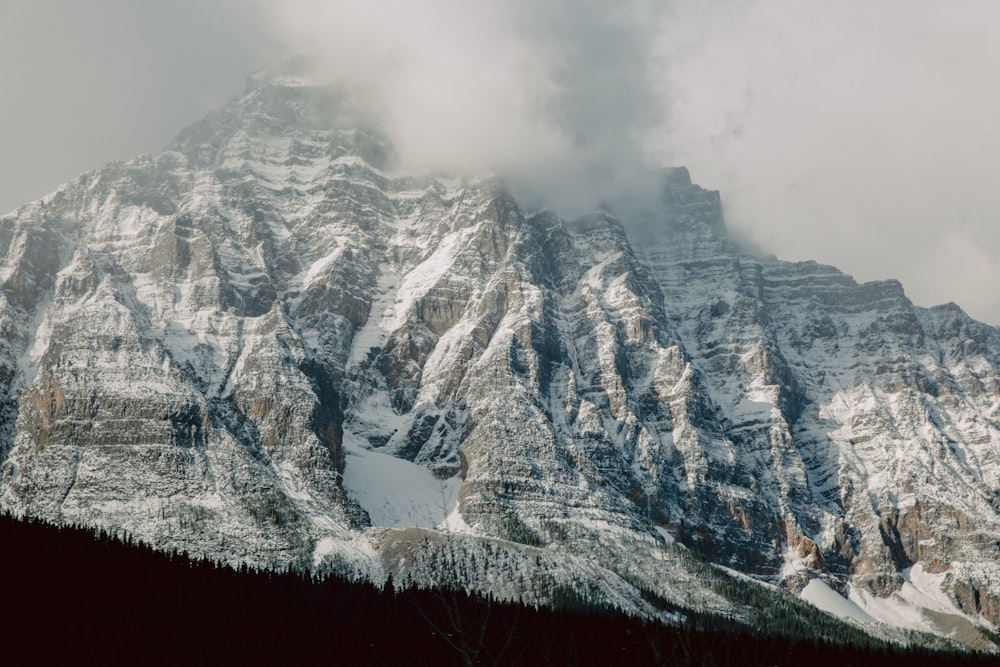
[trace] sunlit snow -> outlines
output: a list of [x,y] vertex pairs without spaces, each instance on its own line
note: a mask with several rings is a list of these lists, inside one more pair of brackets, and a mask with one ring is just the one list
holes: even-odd
[[840,595],[820,579],[812,579],[799,596],[821,610],[845,620],[853,620],[863,623],[875,622],[874,618],[867,613],[856,603]]
[[926,572],[919,563],[902,571],[904,582],[900,590],[892,596],[885,598],[876,597],[857,589],[852,589],[850,598],[862,607],[869,614],[879,620],[890,625],[918,629],[930,632],[941,632],[937,622],[925,612],[928,611],[952,617],[959,617],[961,613],[942,590],[941,586],[945,579],[945,575]]

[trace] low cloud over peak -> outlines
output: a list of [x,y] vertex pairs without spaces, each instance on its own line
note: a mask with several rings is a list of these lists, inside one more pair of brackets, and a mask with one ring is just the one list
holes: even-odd
[[994,82],[1000,55],[1000,6],[994,1],[862,0],[627,0],[622,3],[508,0],[350,3],[343,0],[177,0],[168,4],[37,0],[0,4],[0,83],[6,104],[0,130],[5,170],[0,186],[0,213],[43,195],[81,171],[160,148],[181,129],[237,93],[246,74],[289,54],[304,53],[317,59],[328,76],[365,90],[395,144],[400,168],[503,174],[523,199],[543,199],[565,216],[593,209],[599,201],[639,197],[649,189],[656,166],[687,165],[697,183],[721,191],[729,227],[785,259],[812,259],[840,267],[860,280],[899,278],[919,305],[956,301],[975,316],[1000,325],[1000,191],[993,182],[1000,169],[1000,88]]
[[615,195],[625,184],[632,190],[649,170],[644,148],[651,133],[661,129],[667,107],[651,54],[663,12],[655,4],[633,0],[611,7],[596,1],[473,3],[445,0],[415,3],[398,0],[363,4],[344,1],[286,0],[259,3],[258,12],[289,50],[304,54],[330,79],[366,92],[383,118],[401,169],[425,169],[464,173],[496,171],[507,177],[514,187],[544,199],[557,208],[587,208]]

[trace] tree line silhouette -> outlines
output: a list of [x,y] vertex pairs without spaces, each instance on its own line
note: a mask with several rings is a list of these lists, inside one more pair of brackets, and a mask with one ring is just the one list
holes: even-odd
[[815,638],[828,635],[799,627],[752,629],[723,617],[684,612],[686,622],[673,626],[630,617],[617,610],[593,607],[571,593],[558,597],[556,609],[525,607],[455,590],[396,589],[390,581],[385,587],[295,571],[281,572],[238,569],[177,554],[160,552],[126,538],[122,541],[105,532],[0,516],[0,656],[27,656],[40,665],[59,660],[97,660],[103,663],[200,664],[211,662],[288,664],[312,659],[356,665],[766,665],[890,665],[999,664],[993,656],[892,647],[875,640],[853,644]]

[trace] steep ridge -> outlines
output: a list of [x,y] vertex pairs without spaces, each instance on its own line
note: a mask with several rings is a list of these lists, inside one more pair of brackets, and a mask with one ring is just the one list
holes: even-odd
[[452,583],[538,604],[566,590],[654,616],[643,590],[686,606],[746,616],[691,554],[799,592],[817,576],[885,623],[941,632],[939,617],[1000,624],[998,520],[998,332],[949,305],[929,310],[913,307],[897,282],[859,284],[833,268],[752,256],[728,239],[718,194],[695,186],[684,169],[664,171],[664,200],[646,214],[621,220],[604,211],[570,221],[521,207],[495,176],[468,180],[391,173],[391,148],[351,97],[296,74],[253,78],[244,96],[185,132],[164,152],[83,175],[50,196],[0,218],[0,370],[3,380],[0,507],[21,514],[123,530],[162,548],[266,565],[296,564],[419,585]]
[[[675,242],[648,249],[643,258],[664,291],[664,305],[713,402],[719,409],[719,435],[734,446],[730,458],[716,457],[728,480],[749,472],[753,478],[720,495],[730,503],[730,511],[710,514],[721,525],[707,547],[698,545],[701,516],[685,540],[698,549],[714,551],[718,542],[735,567],[781,580],[796,590],[820,572],[839,590],[870,605],[884,621],[895,617],[883,600],[912,585],[910,573],[932,578],[950,604],[937,606],[934,612],[963,612],[997,622],[996,586],[998,573],[997,458],[997,329],[973,321],[952,304],[929,309],[914,307],[894,280],[859,285],[838,270],[811,262],[791,263],[739,254],[721,232],[718,195],[689,186],[681,174],[682,184],[667,188],[667,225]],[[743,540],[736,534],[735,523],[743,527]]]

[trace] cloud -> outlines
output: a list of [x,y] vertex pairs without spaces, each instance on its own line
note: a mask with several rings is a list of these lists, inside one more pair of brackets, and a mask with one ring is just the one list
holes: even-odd
[[721,190],[729,222],[784,259],[814,259],[835,265],[863,280],[900,278],[912,299],[923,306],[954,300],[980,318],[1000,324],[994,278],[1000,274],[1000,191],[993,182],[1000,171],[1000,126],[993,117],[1000,106],[1000,89],[995,84],[995,63],[1000,62],[1000,46],[992,28],[1000,19],[996,3],[969,0],[953,6],[929,1],[829,2],[762,0],[758,2],[710,2],[680,11],[666,26],[664,38],[671,64],[672,123],[660,146],[690,167],[696,180]]
[[634,0],[611,5],[593,0],[471,2],[458,0],[351,2],[344,0],[285,0],[259,3],[258,12],[290,50],[311,57],[331,79],[367,91],[376,101],[402,168],[474,173],[492,169],[508,177],[514,186],[539,195],[558,206],[583,209],[636,184],[648,170],[644,145],[664,121],[665,96],[651,83],[657,75],[652,57],[658,24],[664,16],[657,3]]
[[490,169],[506,174],[519,196],[542,196],[564,214],[576,213],[624,192],[637,197],[651,187],[649,166],[686,164],[696,182],[721,190],[730,226],[786,260],[812,259],[836,265],[861,280],[897,277],[921,306],[955,300],[977,317],[1000,324],[995,286],[1000,272],[1000,190],[993,182],[1000,169],[999,87],[994,84],[1000,43],[994,36],[1000,9],[993,0],[902,0],[823,2],[816,0],[627,0],[622,3],[560,0],[347,2],[343,0],[179,0],[174,3],[79,2],[75,0],[37,0],[31,3],[0,3],[0,55],[11,67],[0,68],[5,107],[0,136],[7,172],[0,186],[0,212],[42,195],[85,169],[161,148],[176,132],[239,90],[246,75],[275,57],[276,47],[315,56],[329,75],[368,89],[381,106],[403,167],[477,173]]
[[0,116],[0,158],[4,167],[0,185],[0,213],[44,195],[81,172],[99,167],[110,160],[127,160],[140,153],[158,151],[180,130],[240,91],[247,74],[266,60],[241,13],[214,0],[177,0],[171,3],[61,0],[33,0],[29,2],[0,2],[0,86],[4,106]]

